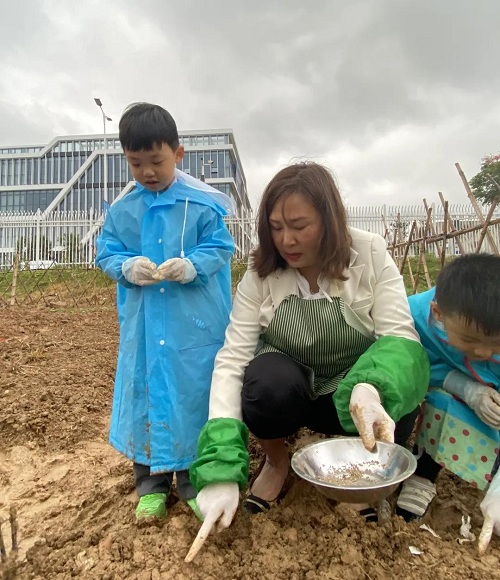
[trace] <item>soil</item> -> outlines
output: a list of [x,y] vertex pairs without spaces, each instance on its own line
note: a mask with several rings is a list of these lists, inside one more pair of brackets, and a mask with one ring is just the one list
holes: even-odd
[[[116,313],[110,306],[91,309],[28,309],[0,307],[0,517],[8,558],[0,567],[0,577],[7,579],[117,579],[160,580],[282,579],[291,580],[338,579],[348,580],[400,578],[431,579],[439,578],[480,579],[499,578],[500,540],[495,536],[485,556],[478,558],[476,543],[458,544],[462,515],[471,515],[472,531],[478,536],[482,520],[479,503],[483,494],[445,472],[438,481],[438,497],[424,520],[441,538],[437,538],[419,527],[422,522],[408,524],[396,516],[385,526],[364,522],[348,504],[332,504],[307,483],[294,479],[284,500],[266,515],[250,516],[240,511],[230,529],[210,537],[191,564],[183,561],[200,525],[185,503],[171,496],[168,517],[165,522],[139,526],[134,522],[135,495],[131,464],[108,445],[107,438],[118,337]],[[19,549],[11,553],[9,512],[13,507],[17,512]],[[289,443],[291,451],[316,438],[314,434],[302,432]],[[253,469],[259,462],[255,445],[251,445]],[[422,553],[413,556],[409,546],[417,547]]]

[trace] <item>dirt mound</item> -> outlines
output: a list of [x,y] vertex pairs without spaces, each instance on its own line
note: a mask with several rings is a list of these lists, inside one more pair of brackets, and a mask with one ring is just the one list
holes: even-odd
[[[386,528],[364,522],[348,505],[334,505],[305,483],[295,479],[284,501],[266,515],[250,516],[240,511],[230,529],[210,537],[191,565],[182,562],[200,525],[186,504],[172,495],[166,522],[139,527],[134,520],[135,496],[131,465],[106,443],[117,345],[116,315],[112,309],[67,311],[3,309],[0,313],[0,493],[0,520],[8,520],[10,506],[16,506],[19,526],[19,553],[0,566],[0,577],[7,579],[118,579],[159,580],[284,579],[288,580],[413,578],[421,580],[440,578],[499,579],[500,540],[496,537],[484,558],[477,557],[477,545],[457,543],[463,514],[471,515],[472,531],[478,534],[483,519],[478,506],[482,493],[444,472],[438,482],[438,498],[424,521],[441,537],[435,538],[418,523],[407,524],[396,516]],[[316,436],[306,432],[290,442],[291,450],[313,440]],[[9,524],[2,525],[4,539],[9,552]],[[411,555],[410,545],[423,552],[418,556]],[[254,453],[252,468],[259,463]]]
[[88,310],[50,310],[46,308],[28,309],[17,307],[2,309],[0,313],[0,361],[2,368],[0,375],[0,437],[3,446],[30,443],[53,450],[66,449],[77,442],[91,437],[102,432],[110,410],[111,394],[117,350],[117,328],[116,315],[113,309]]

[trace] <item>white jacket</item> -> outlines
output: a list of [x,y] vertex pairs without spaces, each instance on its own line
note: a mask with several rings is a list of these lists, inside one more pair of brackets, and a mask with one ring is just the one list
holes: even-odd
[[[397,336],[420,342],[410,312],[402,277],[387,251],[384,239],[380,235],[350,228],[352,242],[349,267],[343,272],[348,278],[345,282],[334,280],[330,283],[331,295],[343,298],[345,305],[345,316],[347,323],[366,336],[375,339],[382,336]],[[282,300],[291,295],[298,295],[297,277],[294,268],[279,269],[262,280],[254,270],[248,270],[238,286],[223,346],[216,357],[210,396],[209,420],[220,417],[242,419],[241,408],[241,394],[243,378],[246,367],[253,358],[262,332],[267,328]]]

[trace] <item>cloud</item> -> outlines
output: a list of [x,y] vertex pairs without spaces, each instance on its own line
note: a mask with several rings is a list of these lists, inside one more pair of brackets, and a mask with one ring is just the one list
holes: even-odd
[[255,205],[266,183],[278,169],[295,158],[313,158],[328,164],[336,174],[348,203],[416,203],[441,191],[452,201],[464,201],[464,192],[453,164],[458,160],[470,178],[479,170],[480,157],[500,150],[499,76],[495,74],[499,49],[497,0],[472,3],[466,0],[393,0],[310,3],[301,1],[236,3],[226,0],[169,2],[114,0],[73,3],[60,0],[13,2],[0,23],[0,112],[1,140],[5,145],[49,141],[57,134],[101,132],[101,118],[92,98],[99,96],[113,121],[107,129],[115,132],[120,114],[129,103],[140,100],[156,102],[170,110],[183,130],[233,128],[247,178],[250,197]]

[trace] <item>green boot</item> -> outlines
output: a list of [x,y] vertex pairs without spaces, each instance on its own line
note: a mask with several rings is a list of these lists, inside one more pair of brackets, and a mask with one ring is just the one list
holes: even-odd
[[199,520],[203,522],[204,518],[200,510],[196,501],[196,498],[191,498],[193,499],[186,500],[187,505],[191,508],[194,513]]
[[135,513],[137,520],[142,520],[150,518],[165,518],[167,514],[166,502],[167,498],[167,493],[153,493],[141,497],[137,506]]

